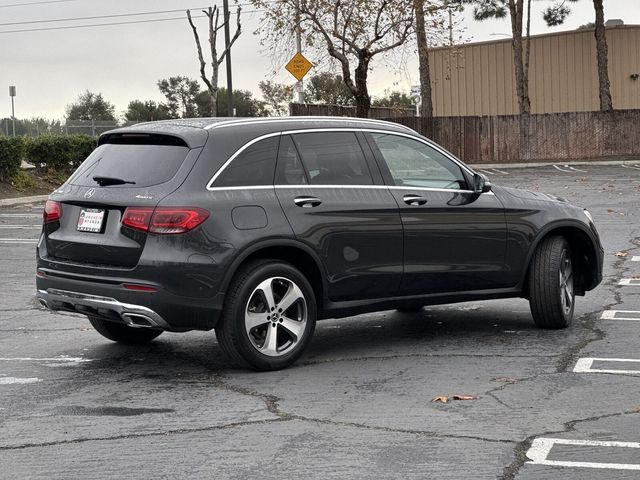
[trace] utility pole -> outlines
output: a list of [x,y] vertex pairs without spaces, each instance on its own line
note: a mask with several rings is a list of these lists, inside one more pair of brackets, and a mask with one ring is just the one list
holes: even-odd
[[228,0],[223,0],[224,19],[225,45],[225,49],[227,49],[226,60],[227,89],[228,105],[228,116],[231,117],[235,116],[234,113],[233,94],[232,77],[232,70],[231,49],[229,48],[230,40],[230,14]]
[[[295,0],[295,22],[296,44],[296,49],[297,53],[302,53],[301,27],[300,22],[301,22],[300,15],[300,0]],[[299,80],[296,84],[297,98],[297,103],[302,104],[304,103],[303,86],[303,81]]]
[[14,86],[9,86],[9,94],[11,98],[12,112],[12,133],[14,138],[16,136],[15,129],[15,116],[14,99],[16,95],[16,87]]

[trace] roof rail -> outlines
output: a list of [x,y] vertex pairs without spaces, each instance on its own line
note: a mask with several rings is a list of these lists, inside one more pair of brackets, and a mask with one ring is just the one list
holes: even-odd
[[325,122],[358,122],[379,125],[392,125],[414,132],[411,128],[401,124],[382,120],[350,117],[313,116],[297,116],[293,117],[275,117],[255,118],[251,119],[245,118],[215,122],[203,128],[210,130],[238,125],[251,125],[261,123],[268,123],[291,122],[302,120]]

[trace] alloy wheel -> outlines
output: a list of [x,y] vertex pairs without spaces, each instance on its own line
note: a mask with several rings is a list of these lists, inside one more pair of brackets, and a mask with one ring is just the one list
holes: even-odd
[[307,319],[307,304],[303,293],[299,286],[291,280],[283,277],[271,277],[261,282],[253,291],[249,298],[244,312],[245,329],[252,346],[258,351],[266,356],[275,357],[285,355],[295,348],[303,338],[305,332]]
[[564,314],[569,315],[573,306],[574,299],[573,290],[573,273],[571,259],[566,249],[562,253],[559,272],[561,304]]

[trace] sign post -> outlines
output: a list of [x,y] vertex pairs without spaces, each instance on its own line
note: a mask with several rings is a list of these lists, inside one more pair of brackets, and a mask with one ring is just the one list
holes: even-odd
[[14,86],[9,86],[9,94],[11,98],[12,110],[12,133],[14,137],[16,136],[15,129],[15,115],[14,102],[14,98],[16,95],[16,87]]

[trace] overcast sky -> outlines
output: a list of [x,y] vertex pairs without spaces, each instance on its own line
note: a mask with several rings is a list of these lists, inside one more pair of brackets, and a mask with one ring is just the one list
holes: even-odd
[[[65,107],[84,91],[100,92],[116,106],[116,111],[120,116],[131,99],[163,101],[155,84],[159,79],[182,74],[199,79],[199,70],[192,33],[186,19],[149,23],[29,32],[3,33],[16,30],[177,17],[182,17],[184,12],[68,22],[17,24],[8,23],[182,9],[197,9],[208,4],[203,0],[55,0],[49,3],[13,6],[43,0],[0,0],[0,116],[10,116],[9,85],[17,85],[16,118],[36,117],[63,118]],[[258,38],[253,34],[259,23],[259,13],[243,13],[243,32],[233,49],[234,88],[251,90],[259,97],[258,82],[265,79],[294,83],[294,79],[282,67],[275,77],[268,53],[261,52]],[[410,85],[418,83],[417,59],[410,57],[405,68],[396,68],[386,65],[375,65],[371,74],[370,93],[380,95],[387,89],[408,90]],[[505,38],[510,29],[508,19],[476,23],[466,11],[459,19],[459,34],[467,41],[479,41]],[[582,0],[572,5],[573,13],[565,25],[551,29],[545,26],[540,13],[551,1],[537,0],[532,25],[532,34],[572,29],[592,21],[594,14],[591,0]],[[622,18],[626,24],[640,24],[640,0],[605,0],[605,18]],[[202,32],[206,27],[204,20],[199,19]],[[223,67],[220,84],[224,85],[225,75]],[[244,10],[254,10],[248,5]]]

